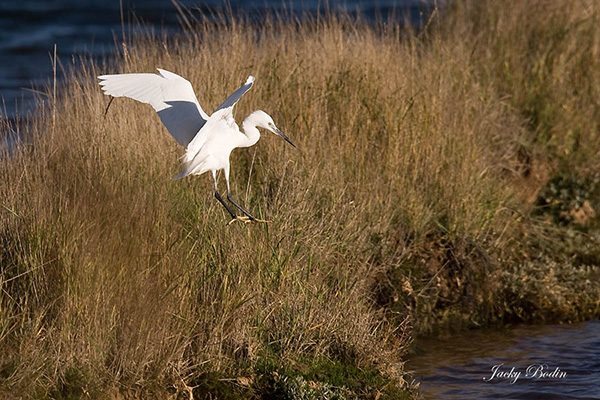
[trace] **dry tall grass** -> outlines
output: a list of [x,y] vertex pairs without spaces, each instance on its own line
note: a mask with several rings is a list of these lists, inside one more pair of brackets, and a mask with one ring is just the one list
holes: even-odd
[[[579,292],[574,295],[554,280],[555,296],[534,293],[527,280],[530,263],[544,282],[549,273],[532,253],[543,252],[553,230],[542,218],[529,217],[537,192],[563,164],[587,174],[597,170],[600,72],[598,4],[539,0],[507,7],[489,1],[457,2],[441,20],[434,20],[426,32],[415,34],[390,27],[380,30],[342,19],[284,25],[269,22],[262,26],[200,24],[181,38],[141,37],[126,47],[114,70],[90,64],[71,75],[61,94],[27,124],[25,142],[1,163],[0,371],[4,393],[28,397],[95,397],[111,389],[131,396],[171,390],[175,397],[196,384],[195,397],[222,390],[214,386],[222,376],[236,380],[230,386],[237,396],[258,396],[276,388],[308,390],[293,374],[306,377],[323,362],[380,373],[403,388],[401,360],[408,344],[405,317],[421,332],[442,321],[468,321],[475,324],[501,318],[505,313],[546,316],[558,309],[568,318],[595,313],[580,295],[593,293],[582,272],[572,272]],[[298,146],[297,150],[266,133],[256,147],[232,154],[232,191],[258,216],[274,220],[269,226],[225,226],[228,217],[213,197],[207,175],[174,182],[181,152],[150,107],[125,99],[115,99],[105,120],[102,115],[108,99],[103,96],[94,77],[103,73],[153,71],[158,66],[190,79],[205,110],[211,110],[252,73],[257,83],[236,107],[238,119],[257,108],[267,111]],[[337,394],[375,396],[375,389],[345,386]],[[519,290],[541,297],[524,312]],[[321,376],[320,391],[328,390],[326,379]]]

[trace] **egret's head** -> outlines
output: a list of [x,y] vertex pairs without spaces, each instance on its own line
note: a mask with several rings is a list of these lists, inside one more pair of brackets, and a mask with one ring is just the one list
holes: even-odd
[[288,137],[284,135],[282,131],[277,128],[272,118],[266,112],[258,110],[254,112],[256,119],[256,126],[266,129],[276,134],[282,138],[287,142],[294,147],[296,146]]

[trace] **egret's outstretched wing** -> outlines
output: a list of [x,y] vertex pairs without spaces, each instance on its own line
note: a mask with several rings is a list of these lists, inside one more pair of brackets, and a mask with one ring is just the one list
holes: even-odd
[[247,80],[243,86],[238,89],[227,98],[215,111],[216,112],[220,110],[230,108],[229,112],[232,114],[233,107],[239,100],[253,85],[255,77],[249,76]]
[[157,112],[163,123],[177,142],[186,148],[209,118],[199,104],[190,82],[178,75],[162,69],[158,69],[159,74],[141,73],[110,75],[103,75],[98,77],[105,94],[115,97],[128,97],[144,103],[150,104]]

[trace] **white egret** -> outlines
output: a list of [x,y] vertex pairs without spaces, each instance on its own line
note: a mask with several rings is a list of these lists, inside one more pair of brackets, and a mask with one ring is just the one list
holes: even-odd
[[[204,112],[195,95],[191,83],[179,75],[159,68],[159,74],[141,73],[106,75],[99,76],[99,83],[106,94],[115,97],[127,97],[150,105],[155,109],[163,123],[175,140],[186,149],[183,159],[183,171],[174,179],[179,179],[191,174],[200,175],[211,170],[214,183],[214,196],[222,204],[232,217],[230,223],[237,220],[245,222],[269,222],[254,217],[232,198],[229,181],[230,166],[229,157],[233,149],[240,147],[249,147],[257,143],[260,137],[258,127],[266,129],[280,136],[292,146],[296,147],[275,125],[272,118],[262,110],[255,111],[246,117],[242,123],[243,132],[241,132],[233,116],[233,108],[238,101],[253,85],[254,77],[250,75],[244,85],[231,94],[210,116]],[[228,200],[245,215],[237,216],[219,194],[217,183],[217,173],[223,169],[226,182]]]

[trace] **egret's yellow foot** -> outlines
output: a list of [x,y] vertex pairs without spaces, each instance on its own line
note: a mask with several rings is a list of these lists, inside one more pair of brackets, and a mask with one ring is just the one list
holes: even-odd
[[255,219],[251,219],[247,216],[237,216],[237,217],[228,222],[227,225],[228,226],[237,221],[243,222],[244,224],[253,223],[270,223],[273,221],[267,220]]
[[231,220],[227,223],[227,227],[236,221],[244,222],[245,224],[248,223],[252,222],[249,217],[245,216],[237,216]]

